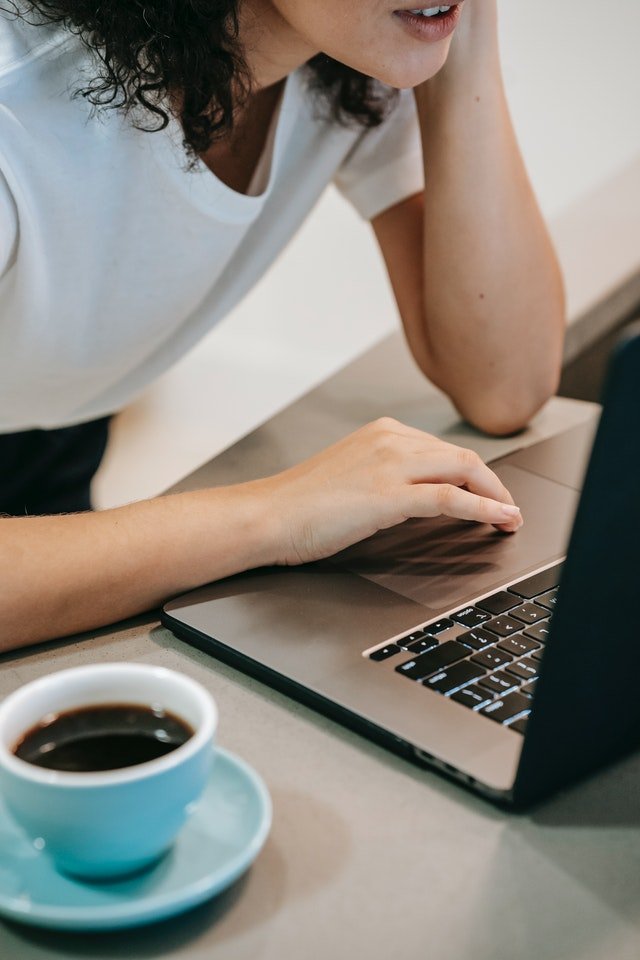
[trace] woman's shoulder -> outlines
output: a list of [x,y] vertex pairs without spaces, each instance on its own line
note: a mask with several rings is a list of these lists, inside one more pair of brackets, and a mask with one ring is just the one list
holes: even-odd
[[26,9],[24,3],[16,3],[15,8],[20,14],[12,12],[11,6],[3,7],[0,13],[0,83],[9,82],[15,77],[48,54],[54,55],[57,48],[65,46],[70,42],[77,39],[69,30],[57,23],[40,22],[36,14]]

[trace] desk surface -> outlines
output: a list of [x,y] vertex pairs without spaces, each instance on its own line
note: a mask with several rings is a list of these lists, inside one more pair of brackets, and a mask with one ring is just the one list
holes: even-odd
[[[179,641],[149,618],[3,658],[0,662],[0,696],[51,671],[89,662],[136,661],[178,669],[203,683],[216,696],[221,712],[220,742],[252,763],[264,776],[274,800],[274,824],[268,843],[249,874],[218,900],[176,920],[137,931],[95,936],[59,934],[0,923],[0,956],[5,960],[52,960],[56,958],[179,958],[183,960],[313,960],[330,956],[337,958],[471,960],[637,960],[640,914],[640,758],[633,758],[526,815],[504,814],[435,775],[416,768]],[[511,440],[489,441],[458,425],[449,405],[414,371],[400,338],[394,336],[194,475],[183,487],[241,476],[304,453],[376,414],[379,405],[408,421],[474,445],[489,458],[594,416],[592,406],[572,401],[552,400],[525,435]]]

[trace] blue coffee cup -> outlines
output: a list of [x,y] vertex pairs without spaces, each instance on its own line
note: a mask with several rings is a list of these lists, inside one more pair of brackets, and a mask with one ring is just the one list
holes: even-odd
[[[140,664],[117,663],[65,669],[23,686],[0,703],[0,789],[11,814],[39,849],[43,849],[52,857],[59,870],[80,877],[102,879],[124,875],[148,867],[169,849],[206,785],[211,772],[218,715],[214,699],[201,685],[176,671]],[[32,728],[64,712],[115,703],[162,709],[183,720],[194,733],[184,743],[162,757],[131,766],[99,772],[72,772],[42,768],[15,756],[16,743]]]

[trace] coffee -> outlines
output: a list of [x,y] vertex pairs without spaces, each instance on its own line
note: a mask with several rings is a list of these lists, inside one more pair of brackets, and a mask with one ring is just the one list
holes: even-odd
[[138,705],[113,703],[104,705],[83,707],[57,714],[52,719],[46,718],[24,734],[13,750],[16,756],[29,763],[50,769],[71,772],[98,772],[128,767],[157,759],[176,749],[187,741],[195,733],[184,720],[161,708]]

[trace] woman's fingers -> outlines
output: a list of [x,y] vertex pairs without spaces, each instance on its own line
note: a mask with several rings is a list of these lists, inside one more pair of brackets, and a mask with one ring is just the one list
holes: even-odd
[[412,482],[435,482],[450,483],[460,487],[464,486],[473,492],[486,497],[513,505],[514,501],[510,493],[498,477],[482,460],[475,452],[467,449],[445,445],[418,455],[410,466]]
[[493,499],[478,495],[453,484],[445,483],[436,484],[432,483],[422,484],[416,483],[406,487],[403,496],[403,513],[408,517],[429,517],[441,515],[495,525],[506,531],[516,530],[521,524],[520,510],[512,504],[501,503]]
[[[513,498],[500,479],[474,451],[456,446],[424,432],[389,418],[383,418],[366,428],[375,436],[375,448],[386,457],[385,471],[391,467],[397,481],[401,484],[420,485],[460,488],[476,497],[475,501],[464,497],[460,498],[446,493],[437,495],[459,506],[459,512],[436,509],[435,513],[449,514],[464,519],[478,520],[491,523],[504,532],[515,532],[523,523],[519,510],[500,511],[500,504],[515,507]],[[460,511],[466,506],[469,511],[474,503],[476,508],[470,517]],[[490,510],[481,501],[487,501],[492,505]]]
[[[373,425],[382,433],[392,436],[397,447],[399,464],[408,468],[410,482],[450,483],[459,487],[464,486],[478,495],[510,504],[514,503],[511,494],[494,472],[487,466],[479,455],[472,450],[456,446],[391,418],[384,418]],[[403,455],[403,451],[411,451],[410,455]]]
[[512,495],[499,478],[476,453],[470,450],[452,447],[441,452],[450,468],[448,473],[443,479],[457,487],[462,487],[479,500],[515,508],[507,511],[507,519],[484,521],[491,523],[501,531],[507,533],[516,532],[524,523],[518,507],[514,503]]

